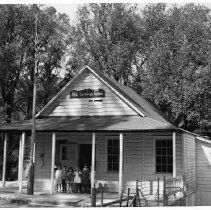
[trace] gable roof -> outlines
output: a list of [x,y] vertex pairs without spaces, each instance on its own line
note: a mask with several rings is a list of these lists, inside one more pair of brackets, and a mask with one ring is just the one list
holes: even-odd
[[[62,88],[56,96],[55,95],[39,113],[38,111],[36,122],[36,129],[39,131],[77,131],[110,130],[114,131],[123,130],[132,130],[136,131],[151,130],[178,130],[179,128],[172,123],[154,106],[145,99],[139,95],[132,89],[121,84],[100,72],[96,70],[92,70],[90,67],[86,66],[76,73],[77,74],[66,86]],[[85,70],[90,71],[94,75],[116,95],[135,111],[139,115],[135,116],[102,116],[60,117],[62,116],[54,117],[48,117],[49,115],[55,108],[60,102],[61,99],[69,93],[69,90],[73,84],[80,76]],[[14,130],[18,131],[23,130],[30,130],[32,125],[30,120],[26,120],[21,122],[16,123],[12,123],[5,125],[0,125],[0,130]]]
[[68,82],[52,99],[36,114],[36,118],[40,117],[38,116],[43,116],[48,115],[49,110],[51,110],[52,111],[54,107],[51,105],[54,105],[55,107],[56,103],[57,105],[60,97],[61,97],[62,93],[64,93],[72,84],[81,74],[84,70],[85,70],[86,66],[84,67],[79,71],[78,72],[73,79]]
[[[63,132],[70,131],[126,131],[148,131],[155,130],[153,131],[166,130],[175,130],[176,128],[170,124],[163,123],[154,119],[150,117],[130,116],[84,116],[82,117],[50,117],[46,118],[36,119],[36,130],[39,131],[65,131]],[[4,125],[0,125],[0,130],[15,131],[30,131],[32,126],[32,120],[25,120],[21,122],[12,123]]]
[[138,94],[136,91],[129,87],[123,85],[100,72],[98,70],[98,74],[100,74],[102,78],[103,78],[111,84],[117,90],[131,101],[134,105],[138,106],[145,115],[145,116],[149,116],[157,120],[165,123],[167,122],[173,124],[175,127],[176,125],[169,119],[154,105],[153,105],[147,100]]
[[105,85],[112,91],[129,106],[142,117],[150,117],[158,121],[169,124],[169,123],[175,126],[173,122],[166,118],[162,112],[145,99],[138,94],[132,89],[117,82],[101,72],[100,71],[91,69],[89,66],[85,66],[80,70],[79,70],[75,77],[69,82],[61,90],[56,96],[51,99],[43,109],[38,112],[37,117],[48,116],[51,111],[59,104],[61,97],[66,91],[68,91],[71,86],[77,78],[81,75],[83,71],[87,70],[91,72],[93,74]]
[[[85,66],[79,71],[78,72],[74,78],[63,87],[59,93],[48,102],[47,105],[45,105],[43,109],[40,110],[36,116],[37,117],[45,117],[49,115],[56,107],[60,102],[61,100],[69,90],[74,83],[86,69],[87,70],[89,71],[95,76],[106,86],[118,97],[123,101],[139,115],[143,117],[145,116],[141,107],[135,105],[124,95],[119,92],[115,86],[115,85],[109,82],[109,84],[106,80],[106,78],[104,74],[100,74],[100,72],[92,69],[88,66]],[[114,79],[113,82],[115,82]]]

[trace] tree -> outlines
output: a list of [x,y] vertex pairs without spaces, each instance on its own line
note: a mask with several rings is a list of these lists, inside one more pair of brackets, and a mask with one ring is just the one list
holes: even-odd
[[210,58],[210,37],[211,31],[209,15],[209,10],[205,7],[192,4],[188,4],[182,7],[175,6],[167,10],[164,5],[161,10],[158,10],[158,5],[148,5],[143,12],[144,16],[146,31],[151,34],[149,41],[149,48],[146,52],[147,61],[144,66],[138,66],[139,74],[137,81],[139,90],[142,95],[157,105],[172,119],[181,127],[190,131],[195,131],[199,130],[201,122],[206,117],[208,100],[210,96],[209,90],[210,86],[210,66],[209,62]]
[[0,11],[1,15],[0,20],[0,29],[1,27],[0,39],[0,89],[3,101],[3,105],[5,110],[5,121],[10,123],[15,102],[15,93],[20,77],[21,73],[25,60],[25,54],[26,52],[24,35],[27,28],[27,24],[25,25],[26,20],[25,17],[27,13],[27,7],[23,5],[0,5]]
[[[187,4],[181,7],[176,5],[169,7],[165,4],[160,3],[156,4],[148,4],[140,12],[135,5],[117,4],[90,4],[82,6],[78,11],[78,23],[71,28],[71,46],[69,49],[69,65],[71,76],[77,68],[87,64],[103,72],[117,80],[123,79],[125,85],[129,85],[134,88],[137,92],[159,107],[170,118],[183,128],[192,131],[201,132],[206,130],[207,121],[205,119],[208,111],[207,106],[210,95],[209,91],[210,85],[210,20],[209,9],[201,5]],[[133,78],[131,83],[127,77]]]
[[[35,35],[34,30],[34,15],[32,6],[22,5],[0,5],[1,16],[0,21],[0,89],[2,98],[3,111],[1,121],[8,122],[22,118],[31,118],[33,84],[34,78],[33,72],[34,68],[34,58],[35,54],[34,43],[34,39]],[[38,93],[38,104],[37,111],[41,108],[58,89],[58,85],[60,77],[59,72],[61,66],[64,61],[62,60],[67,48],[69,38],[68,34],[69,28],[69,19],[67,15],[58,13],[53,7],[42,7],[40,10],[38,28],[39,67],[37,74],[39,81],[43,88]],[[19,141],[14,141],[15,136],[9,135],[9,143],[10,147],[7,154],[12,154],[17,149]],[[17,163],[15,159],[11,159],[11,163],[13,166],[13,162]]]
[[[38,70],[37,74],[38,80],[38,88],[37,111],[44,106],[49,100],[58,90],[58,84],[60,80],[60,70],[64,61],[63,57],[66,53],[66,49],[69,43],[69,19],[67,15],[58,13],[53,7],[48,7],[46,8],[40,9],[39,13],[38,24],[38,44],[37,42],[38,50]],[[28,46],[27,52],[26,65],[26,71],[23,73],[21,82],[19,86],[19,99],[21,96],[22,100],[19,104],[27,119],[31,117],[32,103],[33,82],[34,78],[33,74],[34,62],[34,52],[33,40]],[[31,31],[32,36],[33,38],[33,31]],[[30,8],[31,12],[32,14],[32,8]],[[31,24],[33,25],[33,21]]]
[[69,64],[73,70],[86,64],[98,69],[113,77],[117,80],[123,79],[126,84],[128,81],[128,77],[131,73],[131,66],[134,60],[134,58],[139,48],[140,42],[140,29],[136,22],[140,18],[136,13],[137,7],[126,4],[87,4],[78,9],[78,23],[71,28],[71,47],[69,51],[69,57],[70,55]]

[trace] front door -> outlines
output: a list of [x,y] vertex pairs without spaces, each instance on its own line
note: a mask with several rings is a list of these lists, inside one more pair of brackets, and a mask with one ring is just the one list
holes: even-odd
[[89,169],[91,167],[91,163],[92,149],[92,145],[90,144],[80,144],[79,149],[80,153],[79,151],[79,166],[82,171],[84,164],[88,164],[87,165]]
[[74,170],[78,165],[78,145],[75,143],[69,143],[67,144],[61,144],[60,147],[59,156],[60,162],[61,164],[66,166],[68,170],[69,167],[73,167]]

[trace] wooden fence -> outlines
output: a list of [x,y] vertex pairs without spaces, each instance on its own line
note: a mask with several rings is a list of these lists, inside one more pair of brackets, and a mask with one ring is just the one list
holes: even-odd
[[100,190],[101,198],[101,204],[97,206],[104,207],[116,205],[120,207],[125,206],[123,207],[142,206],[160,206],[179,205],[183,205],[185,204],[181,201],[186,198],[185,197],[185,192],[186,190],[185,185],[185,181],[184,177],[181,177],[166,179],[165,175],[163,178],[160,178],[148,180],[137,180],[135,189],[132,189],[128,188],[126,193],[121,195],[120,199],[115,200],[108,203],[104,203],[104,189],[101,185],[101,192]]

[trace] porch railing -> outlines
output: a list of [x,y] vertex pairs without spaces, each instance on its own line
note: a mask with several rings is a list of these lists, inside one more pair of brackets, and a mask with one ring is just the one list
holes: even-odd
[[138,202],[143,206],[158,206],[179,205],[184,205],[185,191],[186,191],[185,182],[185,178],[186,177],[182,176],[175,178],[168,178],[168,180],[165,176],[162,178],[160,178],[148,180],[137,180],[136,183],[136,189],[138,198],[143,202]]
[[164,206],[175,205],[179,206],[184,205],[186,188],[185,185],[185,177],[183,176],[178,177],[174,178],[168,178],[164,177],[155,179],[145,180],[136,180],[135,183],[136,183],[134,187],[128,188],[126,192],[121,194],[123,195],[118,199],[112,201],[108,203],[104,203],[104,189],[102,185],[100,189],[101,197],[101,204],[96,206],[99,206],[103,207],[112,206],[127,207],[136,206]]
[[183,176],[184,177],[180,177],[168,179],[167,180],[164,176],[164,182],[163,180],[164,186],[164,195],[163,199],[164,201],[164,205],[175,205],[175,202],[178,201],[181,203],[179,204],[184,204],[184,199],[186,194],[185,177]]

